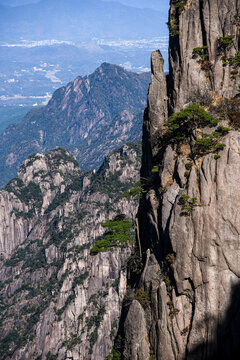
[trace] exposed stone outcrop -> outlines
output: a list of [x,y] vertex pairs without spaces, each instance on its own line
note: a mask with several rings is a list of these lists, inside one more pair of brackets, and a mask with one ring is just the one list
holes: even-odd
[[[239,49],[239,9],[240,5],[239,0],[186,0],[180,1],[172,0],[169,18],[170,37],[169,80],[169,91],[171,111],[177,111],[183,107],[186,103],[197,100],[205,103],[212,98],[219,97],[232,97],[237,94],[239,85],[239,74],[236,75],[235,69],[229,61],[231,56],[235,56]],[[229,36],[233,34],[233,39],[229,41],[229,45],[223,45],[220,38]],[[194,49],[204,47],[208,47],[201,52],[197,53]]]
[[142,177],[147,177],[151,172],[153,165],[153,157],[157,152],[157,141],[161,132],[162,132],[164,123],[167,119],[168,115],[167,96],[167,89],[166,82],[164,74],[163,65],[164,61],[160,51],[156,51],[152,53],[151,64],[152,74],[151,78],[151,82],[149,86],[148,97],[148,106],[145,111],[144,117],[143,130],[143,153],[142,164],[143,162],[142,171]]
[[150,76],[150,72],[138,74],[124,70],[120,66],[103,63],[93,74],[82,77],[78,76],[75,80],[56,90],[46,106],[29,111],[20,123],[9,126],[0,136],[0,187],[4,186],[12,178],[16,176],[18,168],[29,155],[35,153],[46,153],[59,146],[65,148],[73,154],[79,162],[82,169],[87,170],[99,167],[108,153],[130,141],[138,141],[141,137],[141,132],[143,112],[146,105],[146,95]]
[[[129,359],[126,349],[133,349],[131,360],[143,359],[143,354],[149,352],[149,359],[164,360],[193,360],[238,359],[240,348],[237,338],[240,331],[240,279],[239,264],[240,250],[239,245],[240,223],[239,212],[240,190],[239,185],[240,163],[240,138],[239,127],[240,117],[238,96],[239,64],[233,63],[239,55],[239,1],[203,1],[199,0],[181,1],[172,0],[169,19],[170,35],[170,70],[167,80],[167,91],[165,91],[165,80],[161,75],[159,83],[156,79],[156,63],[158,74],[162,74],[162,61],[159,52],[153,52],[152,81],[149,89],[148,106],[145,112],[143,140],[143,161],[141,173],[143,177],[143,192],[138,214],[140,248],[138,254],[142,255],[143,264],[140,276],[136,278],[136,271],[132,271],[129,282],[135,295],[141,289],[145,299],[134,296],[140,303],[126,304],[123,313],[125,317],[123,322],[122,331],[123,340],[121,345],[124,359]],[[172,125],[171,132],[167,132],[169,124],[164,124],[171,114],[183,108],[190,112],[192,102],[197,102],[215,116],[220,116],[220,129],[227,130],[218,136],[222,140],[217,154],[213,149],[196,154],[196,140],[213,139],[212,125],[196,126],[189,139],[181,135],[196,121],[187,113],[186,118],[191,119],[181,128],[182,133],[173,132],[178,128],[177,122]],[[235,122],[233,127],[232,118],[227,111],[218,112],[219,98],[224,104],[225,98],[235,98],[232,104],[238,104],[238,110],[234,110]],[[139,337],[130,335],[133,325],[129,323],[129,318],[133,319],[139,317],[139,334],[148,334],[149,344],[143,341],[138,348]],[[168,96],[168,115],[165,110],[165,100]],[[142,311],[145,311],[145,323],[142,319]],[[150,300],[144,303],[148,295]],[[196,106],[193,111],[200,108]]]
[[136,217],[137,200],[130,198],[122,198],[123,194],[139,180],[140,160],[140,144],[128,144],[108,155],[99,171],[83,173],[73,156],[65,150],[59,148],[47,154],[36,154],[27,159],[19,171],[18,177],[12,180],[0,194],[1,203],[0,214],[1,223],[0,228],[0,306],[1,310],[0,329],[0,358],[12,360],[61,359],[71,358],[81,360],[104,360],[111,350],[114,337],[117,332],[123,298],[126,292],[126,264],[131,253],[132,244],[120,243],[117,247],[107,248],[95,255],[91,255],[90,251],[98,237],[105,233],[101,224],[108,219],[112,219],[118,214],[125,214],[130,221]]

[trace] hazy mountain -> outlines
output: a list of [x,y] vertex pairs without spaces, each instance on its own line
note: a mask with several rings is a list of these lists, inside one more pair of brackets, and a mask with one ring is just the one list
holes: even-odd
[[121,67],[104,63],[92,75],[77,78],[66,86],[56,90],[47,106],[30,111],[19,124],[11,125],[0,137],[0,162],[1,186],[16,174],[18,167],[27,156],[33,153],[49,151],[57,146],[62,146],[74,153],[83,169],[98,167],[106,154],[128,141],[134,141],[141,138],[141,134],[143,111],[146,105],[146,95],[150,77],[149,73],[138,74],[126,71]]
[[0,105],[44,105],[50,98],[53,92],[79,75],[84,76],[91,73],[104,62],[106,62],[120,65],[129,70],[136,72],[142,72],[150,70],[150,54],[153,49],[160,48],[165,57],[165,68],[167,71],[167,54],[168,44],[167,39],[159,39],[152,41],[146,39],[141,41],[103,41],[103,45],[95,42],[80,45],[61,43],[54,44],[49,41],[45,41],[41,45],[37,42],[29,42],[25,45],[12,47],[0,47],[0,67],[1,71],[0,82]]
[[166,34],[165,24],[158,21],[162,14],[150,9],[140,9],[131,7],[115,2],[106,2],[98,0],[79,1],[75,0],[42,0],[39,3],[16,7],[1,7],[0,20],[0,25],[1,41],[16,41],[21,39],[34,40],[56,39],[61,40],[88,41],[95,38],[115,39],[113,38],[128,39],[159,36],[164,30]]
[[[139,72],[150,70],[150,53],[157,48],[161,49],[165,59],[165,70],[168,69],[167,40],[168,30],[166,25],[167,17],[167,10],[164,5],[162,11],[132,7],[133,5],[145,7],[146,2],[135,3],[131,0],[128,5],[113,1],[91,0],[86,1],[80,0],[44,0],[16,7],[5,7],[1,4],[14,5],[26,4],[27,0],[0,0],[0,100],[0,105],[44,105],[55,90],[79,75],[83,76],[92,72],[103,62],[118,64],[129,70]],[[155,0],[148,5],[155,4]]]
[[31,107],[10,106],[5,107],[1,106],[0,106],[0,134],[2,133],[5,128],[11,124],[16,123],[21,121],[21,120],[31,108]]

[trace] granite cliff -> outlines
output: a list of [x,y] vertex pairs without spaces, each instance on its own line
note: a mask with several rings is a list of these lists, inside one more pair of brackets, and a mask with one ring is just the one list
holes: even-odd
[[46,359],[50,360],[71,358],[80,360],[93,359],[103,360],[110,351],[117,331],[122,302],[126,291],[126,265],[134,245],[134,222],[138,202],[132,197],[122,197],[139,179],[140,161],[141,155],[140,144],[128,143],[108,156],[98,171],[82,172],[74,157],[64,149],[58,148],[47,154],[36,154],[29,157],[21,167],[18,174],[0,193],[0,312],[0,359]]
[[239,347],[240,318],[239,308],[240,302],[239,244],[240,224],[239,212],[240,190],[239,185],[240,163],[240,109],[239,86],[240,54],[239,30],[240,2],[233,0],[218,1],[198,0],[180,1],[172,0],[169,15],[170,43],[170,70],[166,80],[163,71],[163,60],[159,51],[152,53],[152,75],[148,98],[148,106],[145,112],[143,131],[143,159],[141,171],[143,191],[137,218],[139,223],[138,250],[141,272],[138,277],[130,268],[129,287],[127,297],[131,295],[132,301],[124,304],[119,333],[121,340],[115,341],[115,351],[121,353],[123,359],[134,360],[156,359],[160,360],[239,359]]
[[[172,0],[169,15],[170,45],[170,70],[166,80],[163,71],[163,60],[159,50],[152,53],[152,73],[148,96],[148,104],[144,114],[141,186],[132,188],[138,179],[139,153],[135,145],[129,144],[109,155],[97,172],[82,172],[75,160],[68,152],[58,149],[45,155],[41,154],[34,155],[26,160],[19,173],[0,193],[1,209],[1,313],[1,359],[92,359],[159,360],[238,360],[240,351],[239,340],[240,306],[239,233],[240,116],[239,80],[240,62],[239,27],[240,5],[238,0]],[[132,243],[133,231],[131,225],[137,206],[135,199],[142,192],[136,220],[136,249]],[[57,95],[49,104],[49,108],[58,106]],[[129,197],[122,197],[130,188]]]

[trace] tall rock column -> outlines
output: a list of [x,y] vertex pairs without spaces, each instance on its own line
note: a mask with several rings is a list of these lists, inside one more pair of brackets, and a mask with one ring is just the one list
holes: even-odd
[[239,36],[240,12],[239,8],[240,4],[240,0],[184,0],[180,1],[172,0],[169,16],[170,44],[169,61],[169,87],[168,91],[171,105],[171,111],[178,111],[187,103],[198,100],[204,103],[218,97],[232,97],[236,95],[239,87],[239,47],[240,49]]
[[[130,279],[132,302],[129,295],[124,315],[122,350],[124,360],[145,359],[148,352],[150,360],[238,360],[240,352],[239,338],[240,334],[240,273],[239,269],[240,251],[240,189],[239,185],[240,163],[240,145],[239,76],[240,70],[239,33],[240,5],[239,0],[172,0],[169,19],[170,37],[170,69],[167,81],[168,108],[170,115],[182,109],[181,113],[171,117],[170,122],[164,123],[168,117],[165,101],[166,96],[163,74],[159,69],[162,60],[159,52],[154,52],[152,59],[152,80],[149,91],[143,129],[143,160],[141,173],[143,180],[143,192],[138,213],[140,253],[143,268],[134,268]],[[211,114],[217,115],[221,102],[234,106],[229,113],[221,110],[218,121]],[[134,331],[138,322],[139,332]],[[195,101],[202,105],[190,104]]]
[[151,65],[151,72],[152,70],[151,82],[149,86],[148,97],[148,104],[144,114],[143,133],[143,142],[142,175],[144,177],[148,177],[151,173],[153,166],[154,161],[153,159],[157,152],[157,143],[161,133],[163,129],[163,125],[168,117],[167,95],[167,91],[166,80],[164,74],[164,67],[163,69],[164,62],[163,58],[159,50],[152,52]]

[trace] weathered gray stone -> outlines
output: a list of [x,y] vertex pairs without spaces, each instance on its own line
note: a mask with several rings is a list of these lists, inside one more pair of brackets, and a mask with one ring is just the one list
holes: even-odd
[[[26,338],[32,335],[32,341],[28,340],[26,344],[20,343],[8,359],[17,360],[33,360],[40,356],[42,360],[46,359],[48,354],[57,355],[57,359],[62,360],[68,356],[78,360],[104,360],[111,350],[118,327],[122,304],[126,291],[126,262],[130,255],[132,245],[124,248],[118,248],[92,256],[90,250],[96,238],[104,233],[104,229],[100,224],[118,213],[124,213],[130,219],[136,218],[137,200],[120,197],[120,188],[107,192],[104,188],[104,183],[93,192],[94,179],[99,176],[96,172],[88,173],[84,178],[82,188],[68,193],[68,197],[56,203],[55,207],[48,208],[59,193],[63,194],[73,179],[81,178],[82,173],[69,153],[58,149],[46,155],[38,154],[27,160],[19,172],[18,181],[8,191],[2,190],[0,194],[0,247],[2,255],[0,262],[0,293],[9,305],[9,310],[3,310],[4,322],[0,327],[0,341],[15,327],[19,330],[19,321],[22,321],[19,332],[25,329],[24,319],[26,318],[28,309],[34,306],[41,307],[47,299],[46,305],[41,309],[39,318]],[[113,153],[106,160],[105,167],[101,171],[101,175],[107,183],[109,176],[117,176],[119,183],[131,187],[139,180],[140,160],[135,148],[125,145],[122,149]],[[30,199],[29,203],[25,204],[22,197],[18,197],[18,184],[25,187],[32,183],[39,185],[41,190],[42,202],[39,207]],[[31,255],[26,251],[30,245],[42,250],[47,263],[34,269],[34,263],[32,263],[29,270],[23,266],[29,257],[36,261],[34,250]],[[4,260],[12,261],[15,250],[22,251],[21,259],[8,265]],[[27,285],[36,291],[41,290],[39,294],[29,295],[29,291],[20,288]],[[64,252],[58,242],[67,240]],[[34,207],[35,213],[28,218],[27,213]],[[49,282],[52,275],[54,282],[52,288]],[[65,231],[63,240],[60,238],[61,230]],[[73,237],[68,241],[69,231],[73,233]],[[54,229],[57,234],[51,244]],[[52,290],[43,290],[46,285]],[[27,312],[22,312],[25,306]]]
[[[169,94],[172,111],[177,111],[190,101],[201,101],[206,103],[211,98],[232,97],[236,95],[238,91],[239,73],[235,79],[230,76],[233,69],[229,63],[223,67],[223,55],[228,60],[231,55],[235,55],[239,49],[238,40],[238,17],[240,4],[238,0],[187,0],[185,8],[181,11],[175,7],[176,0],[172,0],[169,20],[170,28],[176,23],[178,27],[175,33],[180,32],[174,36],[170,37],[170,53]],[[219,38],[234,35],[233,45],[225,52],[219,49]],[[194,56],[194,48],[208,46],[206,59],[201,66],[201,58],[198,56]],[[203,70],[204,65],[209,66],[209,71]]]
[[[165,95],[163,90],[164,79],[158,82],[155,69],[161,64],[159,53],[154,52],[152,59],[152,83],[149,91],[143,139],[143,163],[141,172],[149,179],[138,213],[140,246],[144,265],[144,269],[135,287],[145,289],[150,296],[151,304],[144,310],[151,350],[156,360],[168,359],[181,360],[222,360],[239,358],[240,348],[237,339],[240,333],[240,273],[239,269],[240,251],[239,243],[240,237],[240,189],[239,185],[240,165],[240,132],[231,128],[230,132],[221,138],[220,142],[225,144],[225,148],[219,152],[220,158],[214,157],[214,153],[206,153],[201,156],[190,156],[190,147],[185,141],[181,149],[174,145],[163,144],[164,124],[166,117],[163,112]],[[170,45],[170,70],[168,78],[168,90],[170,114],[188,106],[195,100],[207,107],[209,102],[218,103],[226,97],[233,98],[238,92],[239,69],[231,65],[231,60],[224,67],[222,55],[226,55],[227,59],[239,52],[239,0],[198,0],[178,1],[172,0],[169,23],[171,36]],[[219,38],[234,35],[231,46],[225,51],[219,49]],[[124,339],[127,343],[125,349],[136,348],[138,342],[128,336]],[[194,55],[194,48],[205,46],[206,58]],[[138,316],[141,320],[143,316],[134,306],[129,309],[131,319]],[[185,206],[182,194],[188,195],[190,203],[196,197],[196,206]],[[126,334],[131,325],[126,319],[124,326]],[[206,65],[210,65],[209,71],[202,69]],[[209,134],[214,130],[210,129],[203,129]],[[232,127],[226,122],[227,117],[222,125]],[[156,171],[152,174],[151,169],[154,164]],[[128,359],[126,349],[123,358]]]
[[126,344],[123,355],[126,360],[143,360],[148,359],[150,351],[147,330],[146,325],[145,314],[143,308],[137,300],[133,300],[128,313],[125,323],[125,334]]

